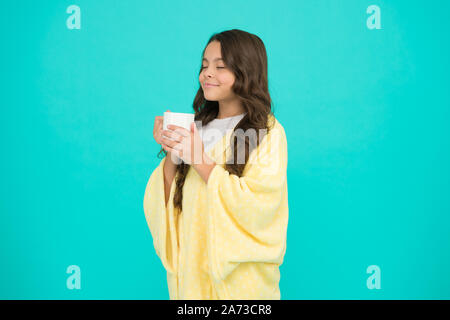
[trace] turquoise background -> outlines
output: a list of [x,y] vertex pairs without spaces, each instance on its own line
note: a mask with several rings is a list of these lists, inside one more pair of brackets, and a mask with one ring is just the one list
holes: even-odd
[[[160,160],[155,156],[160,149],[152,137],[154,117],[168,110],[189,113],[197,90],[201,53],[211,34],[235,27],[258,35],[266,45],[269,61],[269,84],[275,115],[286,130],[288,142],[288,180],[290,213],[286,256],[281,269],[281,299],[450,299],[450,149],[449,46],[448,1],[315,0],[307,1],[77,1],[11,1],[1,3],[1,142],[0,299],[169,299],[165,271],[155,252],[143,210],[143,196],[148,179]],[[366,8],[373,3],[381,7],[381,30],[368,30]],[[81,267],[81,290],[66,289],[67,267],[73,264]],[[73,3],[81,8],[81,30],[68,30],[66,8]],[[366,285],[368,265],[381,267],[381,289],[369,290]]]

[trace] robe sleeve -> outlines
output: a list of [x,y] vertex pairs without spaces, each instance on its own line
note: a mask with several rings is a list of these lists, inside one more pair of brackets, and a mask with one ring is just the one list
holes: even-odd
[[284,128],[279,124],[267,132],[258,147],[251,152],[244,171],[241,177],[229,173],[222,165],[218,164],[212,170],[206,184],[208,209],[207,219],[208,223],[207,242],[208,253],[210,261],[211,275],[215,281],[223,281],[240,263],[249,262],[282,263],[286,247],[286,239],[288,216],[287,191],[287,142]]
[[175,188],[175,181],[172,182],[167,208],[165,202],[164,176],[163,167],[167,157],[164,157],[156,169],[152,173],[148,181],[145,192],[143,204],[145,217],[153,239],[154,248],[164,267],[170,273],[175,273],[177,260],[177,240],[175,220],[173,204],[173,199]]

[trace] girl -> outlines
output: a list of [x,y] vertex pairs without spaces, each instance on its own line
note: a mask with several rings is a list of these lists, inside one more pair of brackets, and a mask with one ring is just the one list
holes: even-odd
[[[211,36],[202,54],[202,64],[199,75],[200,87],[194,99],[195,122],[191,123],[190,130],[176,126],[169,126],[167,130],[162,130],[162,116],[155,117],[154,137],[165,156],[149,178],[144,195],[144,211],[156,252],[166,270],[170,299],[280,299],[279,281],[280,277],[279,267],[282,263],[285,254],[288,217],[287,176],[287,143],[284,128],[275,118],[271,110],[271,99],[268,91],[267,60],[265,47],[260,37],[234,28]],[[211,140],[206,141],[207,132],[222,132],[223,136],[215,134]],[[203,125],[200,131],[196,126],[197,121]],[[249,137],[246,132],[257,132]]]

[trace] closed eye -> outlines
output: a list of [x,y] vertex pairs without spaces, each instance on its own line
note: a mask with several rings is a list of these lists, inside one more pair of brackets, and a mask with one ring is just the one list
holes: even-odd
[[[201,69],[204,69],[208,67],[203,67],[202,65]],[[216,67],[219,68],[224,69],[226,67]]]

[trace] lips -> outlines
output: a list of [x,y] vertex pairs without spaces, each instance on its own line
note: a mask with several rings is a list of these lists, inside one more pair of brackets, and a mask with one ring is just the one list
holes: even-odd
[[208,88],[209,87],[217,87],[218,85],[207,83],[205,83],[204,86]]

